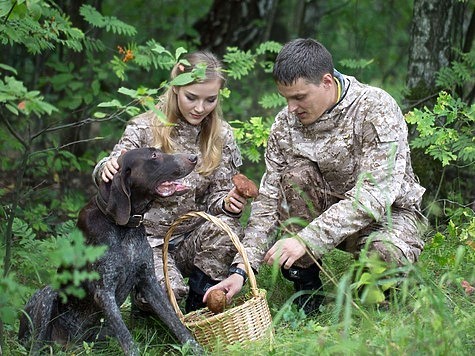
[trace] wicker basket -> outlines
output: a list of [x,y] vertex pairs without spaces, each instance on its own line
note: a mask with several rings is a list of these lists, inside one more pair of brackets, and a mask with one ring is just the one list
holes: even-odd
[[[270,342],[273,338],[272,321],[266,298],[266,291],[257,288],[255,276],[243,247],[235,233],[231,231],[228,225],[218,218],[203,212],[190,212],[177,219],[171,226],[164,239],[163,252],[163,266],[166,289],[171,303],[177,314],[182,321],[191,331],[198,342],[203,346],[211,350],[216,343],[231,344],[238,342],[245,342],[268,338]],[[250,293],[236,300],[232,307],[218,314],[214,314],[206,308],[191,312],[185,315],[181,312],[170,284],[168,270],[168,244],[174,230],[181,222],[194,217],[200,217],[214,223],[228,234],[243,259],[250,285]]]

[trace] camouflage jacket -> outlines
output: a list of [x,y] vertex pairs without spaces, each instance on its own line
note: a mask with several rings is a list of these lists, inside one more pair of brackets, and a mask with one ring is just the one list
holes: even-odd
[[[347,197],[334,204],[297,234],[312,247],[312,251],[317,258],[374,221],[380,221],[384,216],[388,206],[394,205],[399,207],[418,210],[425,189],[418,184],[412,169],[407,138],[408,131],[402,112],[394,99],[383,90],[360,83],[353,77],[343,76],[338,73],[344,88],[342,97],[335,107],[325,113],[313,125],[303,126],[294,114],[289,113],[287,107],[279,112],[272,126],[265,155],[266,171],[261,181],[259,197],[252,204],[251,215],[243,242],[251,264],[256,270],[260,264],[264,255],[274,242],[272,231],[278,223],[277,206],[281,192],[279,188],[282,170],[294,159],[306,158],[318,164],[322,174],[333,192]],[[243,261],[237,256],[234,263]]]
[[[233,186],[231,178],[237,173],[237,169],[242,163],[241,154],[233,136],[232,129],[229,124],[223,121],[221,135],[223,142],[222,161],[213,173],[207,176],[201,175],[194,171],[184,178],[183,182],[191,188],[184,195],[161,198],[159,202],[154,203],[151,209],[145,216],[145,226],[152,246],[156,246],[162,243],[163,237],[173,222],[182,215],[191,211],[204,211],[214,215],[223,214],[232,215],[225,212],[222,208],[223,199]],[[96,183],[101,177],[102,167],[110,157],[118,157],[123,149],[129,150],[135,148],[153,146],[153,138],[150,128],[153,124],[154,112],[147,112],[136,117],[129,122],[121,138],[114,148],[109,157],[102,159],[96,166],[93,173],[93,177]],[[176,126],[177,134],[174,138],[177,148],[177,152],[194,154],[198,155],[198,165],[202,159],[199,147],[199,138],[201,127],[192,125],[181,119]],[[189,218],[174,230],[174,234],[181,234],[193,230],[200,222]]]

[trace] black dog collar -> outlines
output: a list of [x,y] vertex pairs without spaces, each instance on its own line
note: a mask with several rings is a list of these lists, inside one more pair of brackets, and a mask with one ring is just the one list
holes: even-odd
[[[113,224],[117,224],[114,217],[110,214],[108,213],[106,208],[107,204],[104,199],[99,195],[101,194],[96,194],[95,200],[96,204],[99,209],[106,217],[109,221],[115,223]],[[144,214],[135,214],[131,216],[130,217],[126,225],[120,225],[126,227],[131,227],[136,228],[143,224],[144,218]]]

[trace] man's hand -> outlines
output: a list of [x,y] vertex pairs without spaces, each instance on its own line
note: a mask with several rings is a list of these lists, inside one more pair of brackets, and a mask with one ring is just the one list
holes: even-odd
[[278,240],[266,254],[263,261],[269,265],[276,263],[281,267],[283,265],[285,269],[289,269],[295,261],[304,256],[306,252],[305,245],[295,238],[287,238]]
[[226,295],[226,299],[228,304],[230,303],[233,296],[240,292],[243,286],[244,279],[241,275],[234,273],[219,283],[214,286],[210,287],[206,292],[203,298],[203,302],[206,303],[206,300],[210,291],[215,289],[219,289],[223,291]]

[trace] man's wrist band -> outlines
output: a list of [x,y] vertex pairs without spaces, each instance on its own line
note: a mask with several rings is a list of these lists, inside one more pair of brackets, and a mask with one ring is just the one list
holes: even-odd
[[235,266],[231,266],[229,269],[229,273],[228,275],[234,274],[238,274],[242,276],[244,279],[243,284],[245,284],[247,280],[248,277],[246,271],[240,268]]

